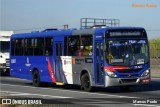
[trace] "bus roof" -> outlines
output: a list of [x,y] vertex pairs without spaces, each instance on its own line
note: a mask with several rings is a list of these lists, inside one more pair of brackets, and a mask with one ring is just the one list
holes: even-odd
[[10,37],[13,38],[23,38],[21,37],[25,38],[38,37],[42,37],[47,36],[45,37],[52,36],[66,36],[71,35],[71,34],[73,30],[50,30],[48,31],[40,31],[42,32],[38,31],[37,31],[29,33],[15,34]]
[[62,30],[57,30],[41,31],[42,32],[38,31],[29,33],[17,34],[12,35],[11,38],[20,38],[24,37],[22,38],[38,37],[42,37],[47,36],[45,37],[50,36],[63,36],[78,35],[92,35],[96,33],[99,34],[104,34],[104,32],[111,30],[124,30],[122,29],[127,30],[144,30],[144,28],[140,27],[107,27],[103,28],[94,28],[80,29],[78,30],[74,29]]
[[144,30],[144,28],[140,27],[107,27],[103,28],[94,28],[86,29],[74,30],[72,33],[72,35],[90,35],[91,33],[91,35],[95,33],[101,34],[105,34],[103,33],[106,32],[108,29],[108,31],[111,30]]

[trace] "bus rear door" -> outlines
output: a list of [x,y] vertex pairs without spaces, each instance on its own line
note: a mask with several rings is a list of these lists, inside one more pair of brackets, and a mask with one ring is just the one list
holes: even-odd
[[55,41],[54,43],[54,47],[55,61],[55,68],[56,82],[57,85],[63,85],[64,83],[64,75],[62,67],[61,56],[63,56],[63,41]]

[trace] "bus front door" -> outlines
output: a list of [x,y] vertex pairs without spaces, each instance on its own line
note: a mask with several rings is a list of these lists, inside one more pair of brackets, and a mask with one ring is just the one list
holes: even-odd
[[104,60],[103,55],[103,41],[96,41],[95,43],[96,47],[95,45],[96,50],[95,48],[95,54],[94,52],[95,56],[95,64],[94,62],[95,65],[94,67],[95,73],[94,77],[95,75],[96,84],[100,84],[99,85],[104,83],[104,78],[103,63],[103,58]]
[[56,79],[56,84],[59,85],[63,85],[64,76],[62,68],[61,57],[63,54],[63,43],[61,42],[56,42],[54,48],[55,46],[55,69],[56,73],[55,71]]

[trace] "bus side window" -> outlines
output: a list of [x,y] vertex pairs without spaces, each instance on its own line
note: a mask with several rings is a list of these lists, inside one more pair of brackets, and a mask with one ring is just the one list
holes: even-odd
[[64,44],[64,56],[68,56],[68,52],[69,54],[68,49],[68,45],[69,45],[68,41],[68,37],[65,37],[64,40],[65,41]]
[[79,36],[76,36],[72,37],[68,37],[68,55],[71,56],[76,56],[76,52],[78,49],[79,46],[80,48]]
[[15,54],[16,56],[20,56],[23,55],[24,50],[23,47],[24,43],[24,39],[16,39],[15,42],[15,48],[14,46],[15,50]]
[[53,52],[53,38],[49,37],[45,38],[45,55],[47,56],[51,56]]
[[34,47],[35,45],[34,51],[34,55],[37,56],[43,56],[44,54],[44,38],[36,38],[35,40]]
[[11,42],[11,55],[14,56],[15,54],[15,39],[12,39]]
[[19,39],[16,39],[15,42],[15,56],[18,56],[19,52],[18,54],[19,49],[18,51],[19,43]]
[[33,56],[34,43],[34,39],[28,38],[26,39],[25,40],[25,55],[29,56]]
[[92,35],[84,35],[82,36],[81,37],[81,47],[83,47],[83,56],[92,56],[93,52],[92,53],[93,49],[93,39]]
[[24,55],[24,39],[20,39],[19,50],[19,55],[22,55],[20,56]]

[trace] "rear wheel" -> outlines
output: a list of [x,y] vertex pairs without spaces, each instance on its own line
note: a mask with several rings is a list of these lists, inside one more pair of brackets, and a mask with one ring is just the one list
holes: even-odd
[[33,85],[36,87],[40,87],[42,83],[40,81],[40,76],[38,70],[34,70],[33,75]]
[[81,85],[82,89],[83,89],[88,92],[91,91],[92,91],[93,88],[92,88],[90,80],[88,73],[86,73],[82,75],[81,78]]

